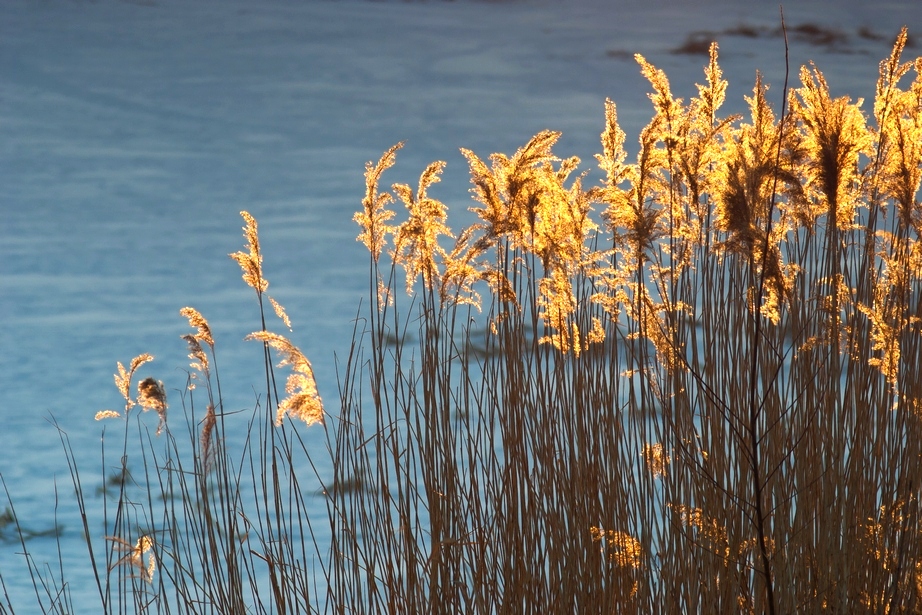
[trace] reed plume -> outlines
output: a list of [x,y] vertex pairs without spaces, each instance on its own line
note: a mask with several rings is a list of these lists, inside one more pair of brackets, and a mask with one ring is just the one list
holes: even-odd
[[302,420],[309,425],[323,422],[324,412],[310,363],[297,347],[286,338],[280,335],[264,331],[258,331],[248,335],[245,339],[262,341],[277,351],[282,357],[277,367],[290,366],[292,371],[287,380],[285,391],[290,395],[279,403],[275,424],[280,426],[286,415]]
[[157,431],[157,435],[160,435],[166,424],[167,406],[166,393],[162,382],[149,377],[143,380],[138,383],[138,389],[137,404],[141,406],[145,411],[149,410],[153,410],[158,414],[159,420]]
[[246,284],[256,290],[258,294],[264,293],[268,288],[268,281],[263,277],[262,270],[263,257],[261,253],[258,232],[258,224],[254,217],[245,210],[240,213],[246,223],[243,228],[246,241],[246,251],[240,251],[230,254],[231,258],[237,262],[243,271],[243,279]]
[[194,335],[190,334],[186,334],[180,337],[188,343],[189,357],[192,361],[189,366],[194,370],[201,372],[207,379],[210,369],[208,357],[201,345],[198,338]]
[[445,222],[447,218],[446,206],[438,200],[429,197],[427,193],[430,186],[440,181],[440,175],[446,163],[441,160],[429,165],[421,175],[416,192],[407,184],[393,184],[392,189],[408,210],[409,218],[394,229],[394,260],[403,266],[406,272],[406,287],[408,294],[412,293],[413,286],[417,278],[421,276],[424,287],[428,290],[434,290],[434,285],[440,280],[439,263],[447,261],[448,255],[439,242],[439,236],[453,237]]
[[[151,536],[140,536],[137,542],[133,545],[118,537],[108,536],[106,540],[113,542],[117,551],[128,552],[118,560],[111,568],[122,566],[136,569],[141,579],[148,584],[153,583],[153,577],[157,567],[153,549],[154,542]],[[147,553],[147,564],[143,559]]]
[[[262,298],[269,286],[269,281],[264,277],[262,269],[263,256],[261,252],[258,231],[258,224],[255,218],[247,211],[241,211],[240,214],[246,223],[243,228],[246,241],[246,251],[238,251],[229,255],[242,269],[244,282],[256,291],[260,301],[261,315],[263,310]],[[278,318],[284,323],[287,328],[291,329],[291,322],[282,305],[270,296],[265,295]],[[265,320],[263,314],[263,323],[265,328]]]
[[130,391],[132,379],[137,369],[144,364],[155,359],[152,355],[145,353],[136,357],[131,361],[127,371],[121,362],[117,363],[118,372],[114,376],[116,386],[126,402],[126,410],[134,406],[136,402],[132,399]]
[[[922,138],[922,71],[922,58],[918,58],[913,62],[902,62],[902,54],[908,42],[908,30],[904,27],[898,36],[889,59],[881,61],[877,85],[874,112],[877,123],[878,158],[877,165],[884,194],[895,201],[900,222],[904,228],[914,224],[919,232],[919,218],[916,198],[922,177],[917,161],[922,154],[920,142]],[[901,90],[898,83],[911,70],[915,70],[916,76],[908,90]]]
[[197,330],[193,337],[198,341],[207,344],[213,351],[214,347],[214,341],[210,326],[205,318],[195,309],[191,307],[185,307],[180,310],[180,315],[188,319],[189,326]]
[[[124,411],[126,415],[134,406],[140,404],[145,410],[154,409],[161,418],[161,423],[158,429],[158,435],[165,423],[166,403],[166,396],[161,383],[151,378],[146,379],[138,383],[138,395],[136,400],[131,393],[131,384],[137,370],[144,364],[154,360],[152,355],[145,353],[134,358],[127,369],[121,362],[117,362],[117,371],[114,375],[115,384],[125,403]],[[102,420],[110,418],[118,418],[123,416],[121,412],[108,409],[95,413],[95,420]]]
[[394,165],[396,158],[396,151],[403,147],[403,141],[396,144],[384,153],[376,164],[368,161],[365,168],[366,194],[362,202],[363,209],[354,215],[353,220],[362,227],[362,231],[356,240],[363,242],[372,255],[373,261],[377,262],[386,243],[386,235],[393,233],[393,228],[386,223],[395,215],[393,211],[385,208],[394,199],[390,193],[378,191],[379,180],[384,171]]

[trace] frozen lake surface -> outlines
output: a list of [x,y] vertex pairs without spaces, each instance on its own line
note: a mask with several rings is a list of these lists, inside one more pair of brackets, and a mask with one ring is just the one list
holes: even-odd
[[[447,170],[433,192],[462,219],[470,202],[467,166],[457,148],[510,154],[541,129],[562,130],[557,155],[578,155],[588,170],[599,147],[605,97],[615,100],[632,155],[639,130],[652,116],[645,83],[632,56],[639,52],[669,75],[675,96],[693,96],[707,55],[674,52],[716,37],[729,87],[725,114],[742,111],[758,68],[764,75],[779,110],[785,67],[777,5],[726,1],[615,3],[605,0],[438,1],[430,2],[181,0],[121,1],[8,0],[0,5],[0,462],[0,469],[23,524],[37,531],[55,526],[55,480],[61,500],[57,511],[77,612],[92,612],[96,604],[58,436],[48,417],[53,416],[69,434],[91,492],[98,481],[101,425],[92,420],[97,410],[120,407],[112,379],[116,363],[149,351],[157,360],[143,369],[174,391],[185,383],[187,322],[177,312],[190,304],[207,317],[215,334],[228,407],[251,410],[261,374],[261,349],[241,339],[259,326],[256,302],[227,254],[242,248],[240,210],[249,210],[259,222],[271,294],[286,307],[294,325],[292,339],[313,362],[322,396],[333,407],[337,396],[334,355],[348,350],[354,315],[367,287],[367,252],[354,240],[358,230],[351,219],[364,194],[363,166],[398,141],[408,141],[383,183],[413,183],[429,161],[447,160]],[[922,37],[922,18],[916,0],[874,2],[801,0],[784,9],[790,33],[791,85],[800,65],[815,60],[836,95],[872,98],[879,65],[902,24]],[[0,541],[0,572],[14,604],[26,612],[32,590],[17,543]],[[35,538],[29,549],[56,557],[52,538]]]

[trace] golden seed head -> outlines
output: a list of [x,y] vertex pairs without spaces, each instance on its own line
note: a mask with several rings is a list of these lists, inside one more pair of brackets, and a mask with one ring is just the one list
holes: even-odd
[[437,161],[429,165],[421,175],[416,193],[408,184],[396,184],[391,188],[404,204],[409,213],[409,219],[396,228],[394,256],[395,261],[403,266],[406,272],[406,288],[408,293],[412,293],[413,284],[420,275],[425,287],[430,291],[441,278],[439,273],[437,260],[445,263],[449,255],[439,244],[439,236],[452,237],[450,230],[445,224],[447,217],[447,208],[443,203],[428,196],[427,191],[432,184],[439,182],[445,162]]
[[214,342],[209,324],[205,318],[195,309],[191,307],[185,307],[180,310],[180,314],[188,319],[190,327],[196,328],[195,338],[200,342],[203,342],[214,348]]
[[246,211],[241,211],[241,215],[246,223],[243,228],[247,251],[241,251],[230,254],[230,257],[236,261],[243,271],[243,280],[260,294],[266,291],[269,285],[268,281],[263,277],[261,268],[262,260],[258,235],[258,227],[255,218]]
[[145,411],[150,410],[156,411],[160,420],[158,426],[157,435],[161,434],[162,430],[166,423],[167,404],[166,395],[163,383],[152,378],[148,377],[138,383],[138,393],[137,402]]
[[126,408],[130,408],[135,404],[131,397],[130,390],[131,381],[136,370],[142,365],[155,359],[152,355],[145,353],[135,357],[131,362],[127,370],[121,362],[116,363],[118,372],[114,375],[115,384],[118,390],[126,401]]
[[198,338],[195,335],[187,334],[180,337],[187,342],[189,349],[189,353],[188,357],[193,360],[190,367],[207,375],[209,372],[209,363],[208,358],[201,345]]
[[377,263],[386,242],[386,235],[393,232],[393,228],[386,223],[395,215],[393,211],[386,209],[386,205],[394,200],[392,195],[385,192],[378,193],[378,184],[383,173],[395,163],[397,151],[403,146],[403,141],[393,146],[381,156],[377,164],[370,162],[366,163],[365,177],[366,183],[366,194],[362,202],[362,210],[353,215],[353,219],[362,229],[356,240],[363,242],[370,252],[375,263]]
[[287,314],[282,305],[278,303],[275,299],[270,296],[268,296],[269,301],[272,306],[275,313],[282,321],[289,330],[292,330],[291,322]]
[[214,457],[213,438],[214,440],[213,432],[216,425],[216,415],[214,406],[210,403],[207,407],[206,415],[203,421],[200,437],[200,454],[203,466],[206,472],[210,469]]
[[607,553],[608,559],[616,565],[622,567],[638,568],[642,565],[643,551],[641,542],[626,532],[615,530],[607,530],[594,526],[589,529],[593,542],[601,543],[603,553]]
[[286,414],[304,421],[309,425],[323,422],[323,408],[310,363],[303,353],[286,338],[280,335],[265,331],[259,331],[247,335],[245,340],[259,340],[276,350],[282,358],[277,367],[291,366],[292,372],[286,383],[286,391],[290,396],[279,403],[276,425],[281,425],[283,419]]

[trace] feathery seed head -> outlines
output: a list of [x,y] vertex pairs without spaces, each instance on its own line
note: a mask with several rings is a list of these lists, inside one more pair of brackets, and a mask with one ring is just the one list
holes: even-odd
[[[120,566],[125,566],[138,569],[140,578],[147,583],[152,583],[153,575],[156,570],[156,562],[153,550],[154,541],[151,537],[144,535],[139,538],[134,546],[121,538],[113,536],[107,536],[106,540],[115,543],[115,551],[128,552],[113,564],[112,568]],[[148,555],[148,561],[146,565],[144,564],[143,557],[146,552]]]
[[371,254],[374,262],[377,263],[386,242],[386,235],[393,232],[393,228],[386,223],[394,216],[394,212],[385,208],[387,204],[393,201],[391,193],[378,193],[378,183],[383,172],[395,164],[397,150],[404,146],[402,141],[393,146],[382,155],[377,164],[366,163],[365,177],[366,185],[366,194],[362,202],[362,210],[353,215],[353,219],[362,229],[356,240],[363,242]]
[[268,290],[269,282],[263,277],[261,268],[262,260],[258,235],[258,225],[252,215],[245,211],[240,212],[246,224],[243,228],[247,251],[240,251],[230,254],[230,257],[236,261],[243,271],[243,280],[260,294]]
[[286,383],[286,391],[290,396],[279,403],[275,424],[279,426],[286,414],[294,418],[298,418],[310,425],[323,422],[324,410],[316,385],[311,365],[303,353],[286,338],[280,335],[265,331],[257,331],[246,336],[245,340],[259,340],[276,350],[282,357],[277,367],[291,366],[292,371]]
[[428,196],[427,191],[429,186],[440,181],[440,175],[446,163],[442,161],[437,161],[430,164],[421,175],[416,193],[407,184],[394,184],[393,190],[404,204],[410,214],[408,220],[396,228],[395,236],[394,260],[405,268],[407,293],[412,293],[413,284],[418,277],[422,276],[424,286],[431,291],[440,278],[438,270],[437,259],[443,262],[447,261],[448,255],[438,242],[439,235],[453,237],[445,223],[447,219],[447,208],[443,203]]
[[191,307],[185,307],[180,310],[180,314],[188,319],[190,327],[196,328],[195,338],[200,342],[204,342],[213,349],[214,343],[210,327],[206,319],[195,309]]
[[[882,193],[894,201],[901,227],[915,229],[917,233],[922,232],[922,210],[916,197],[922,184],[922,57],[916,59],[914,63],[899,64],[899,50],[895,48],[891,61],[886,67],[887,75],[882,74],[875,106],[879,132],[878,138],[880,173]],[[908,90],[900,90],[898,82],[911,68],[915,68],[916,76]]]
[[811,64],[812,71],[802,66],[800,77],[803,86],[795,91],[791,99],[792,111],[799,120],[802,138],[799,144],[807,153],[805,168],[808,194],[815,194],[826,206],[830,221],[844,231],[853,226],[861,193],[858,166],[859,154],[871,154],[872,138],[866,127],[864,117],[860,109],[861,101],[851,105],[849,97],[830,98],[827,82],[821,72]]
[[722,78],[722,71],[717,63],[718,51],[718,45],[716,41],[711,44],[709,51],[709,64],[705,71],[707,86],[697,85],[702,115],[712,123],[716,121],[716,113],[718,108],[722,106],[725,99],[725,94],[728,82]]
[[206,415],[203,421],[200,437],[200,449],[201,461],[206,473],[208,472],[212,465],[215,454],[213,444],[214,437],[213,432],[216,425],[216,415],[214,406],[209,404],[206,411]]
[[166,393],[162,382],[149,377],[138,383],[138,393],[137,402],[145,411],[150,410],[154,410],[158,414],[159,420],[157,435],[161,435],[163,427],[166,425],[167,404]]
[[118,390],[126,401],[126,409],[129,409],[135,404],[131,397],[130,387],[133,376],[137,369],[142,365],[153,360],[153,356],[147,353],[145,353],[135,357],[130,363],[127,371],[121,362],[117,363],[118,372],[114,376],[115,383]]
[[642,564],[643,552],[642,543],[628,533],[616,530],[607,530],[593,526],[590,530],[593,542],[601,543],[602,552],[607,554],[610,561],[621,567],[640,568]]
[[198,338],[192,334],[186,334],[180,337],[187,342],[189,349],[189,353],[188,357],[192,360],[190,367],[194,370],[200,371],[207,376],[209,372],[209,363],[208,358],[201,345]]
[[291,331],[292,329],[291,322],[285,310],[282,305],[278,303],[275,299],[270,296],[268,296],[269,301],[272,306],[275,313],[282,321],[287,328]]
[[662,477],[666,475],[667,466],[671,463],[671,457],[660,442],[653,444],[645,443],[643,446],[642,456],[648,470],[655,477]]

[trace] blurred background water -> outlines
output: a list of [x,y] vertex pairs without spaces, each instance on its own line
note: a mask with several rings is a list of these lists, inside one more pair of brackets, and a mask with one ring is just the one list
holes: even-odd
[[[112,378],[116,365],[146,351],[157,357],[140,372],[164,381],[174,405],[185,382],[187,324],[177,311],[190,304],[209,320],[215,336],[228,409],[253,409],[261,381],[261,348],[241,339],[260,326],[255,298],[227,254],[242,248],[240,210],[249,210],[259,221],[270,293],[285,306],[293,322],[292,339],[312,361],[328,408],[337,404],[336,362],[349,348],[353,318],[367,290],[368,258],[351,219],[364,194],[363,167],[397,141],[408,141],[383,183],[414,183],[429,161],[447,160],[447,170],[431,194],[448,203],[456,228],[469,219],[469,182],[460,148],[510,154],[543,128],[563,131],[556,153],[582,157],[585,170],[594,167],[606,96],[615,100],[630,154],[652,110],[633,53],[640,53],[668,74],[675,96],[694,96],[711,39],[720,41],[720,63],[730,83],[725,113],[743,112],[757,69],[764,73],[776,111],[780,109],[785,67],[778,5],[730,0],[619,2],[605,0],[409,1],[180,0],[122,1],[7,0],[0,4],[0,470],[23,526],[39,532],[59,524],[77,609],[90,613],[96,604],[60,441],[50,416],[68,433],[91,493],[111,468],[100,468],[100,424],[92,420],[96,411],[121,406]],[[865,98],[869,114],[879,65],[902,24],[922,37],[922,16],[916,0],[880,2],[802,0],[785,7],[793,87],[800,66],[812,60],[824,72],[834,94]],[[19,544],[0,540],[0,573],[15,605],[28,604],[31,590]],[[29,549],[56,562],[54,539],[36,537]]]

